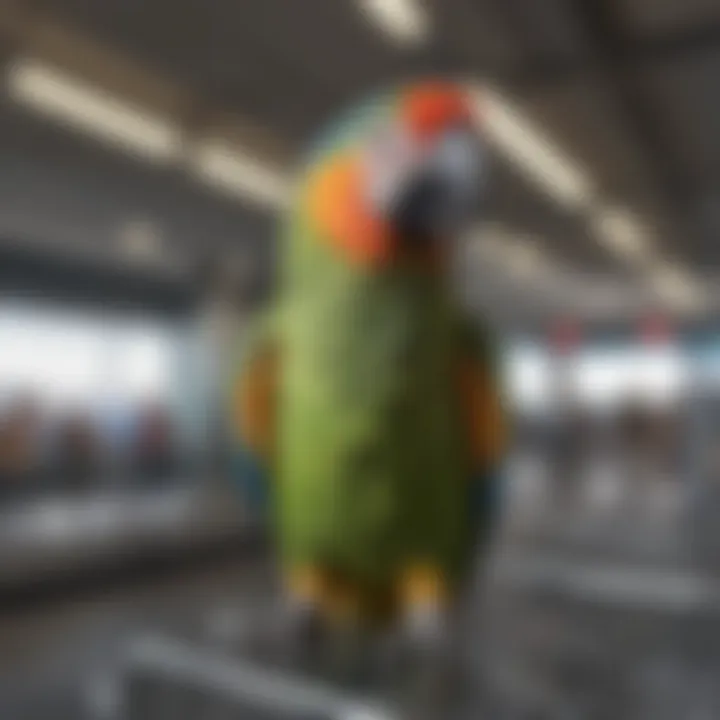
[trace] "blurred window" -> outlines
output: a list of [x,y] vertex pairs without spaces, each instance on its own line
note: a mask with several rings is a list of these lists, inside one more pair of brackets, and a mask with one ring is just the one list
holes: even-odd
[[551,375],[552,371],[550,355],[541,346],[527,343],[511,347],[506,357],[506,374],[509,396],[515,408],[522,413],[527,413],[531,414],[545,410],[551,401],[552,385]]
[[[667,406],[677,402],[688,388],[691,371],[689,360],[678,345],[647,346],[638,344],[628,344],[615,347],[587,346],[559,365],[555,365],[550,352],[539,344],[524,343],[509,348],[506,358],[506,373],[509,394],[516,409],[523,413],[532,414],[550,409],[556,403],[558,386],[556,382],[559,373],[567,373],[571,394],[579,405],[595,411],[617,410],[629,396],[650,405]],[[720,385],[720,363],[717,376]]]
[[678,401],[685,389],[688,377],[687,361],[678,347],[670,345],[653,347],[628,345],[616,348],[590,348],[579,352],[574,369],[574,383],[578,399],[582,404],[595,409],[616,409],[629,398],[655,407],[667,407]]
[[32,393],[52,408],[81,405],[88,407],[107,400],[120,399],[134,401],[167,396],[171,386],[174,347],[170,334],[161,327],[119,319],[111,321],[93,316],[17,303],[0,305],[0,396],[10,397],[19,390]]

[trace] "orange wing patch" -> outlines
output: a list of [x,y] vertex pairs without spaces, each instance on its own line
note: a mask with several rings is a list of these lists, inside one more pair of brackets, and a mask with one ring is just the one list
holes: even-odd
[[493,465],[500,460],[506,451],[508,442],[508,432],[506,416],[500,394],[488,373],[477,367],[476,362],[466,361],[460,369],[460,389],[472,460],[474,465],[484,467]]
[[246,445],[254,452],[265,458],[269,457],[274,446],[278,368],[277,352],[268,350],[251,359],[248,366],[236,383],[233,393],[233,408],[235,428]]

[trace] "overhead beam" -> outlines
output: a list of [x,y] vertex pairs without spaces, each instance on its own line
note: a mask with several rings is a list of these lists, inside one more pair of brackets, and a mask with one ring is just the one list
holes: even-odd
[[[626,35],[622,54],[618,61],[624,71],[630,71],[650,65],[665,64],[701,58],[708,55],[716,54],[720,55],[720,22],[709,22],[677,32],[648,36]],[[539,88],[579,82],[595,75],[602,70],[602,65],[597,59],[586,58],[579,62],[560,56],[534,57],[532,64],[525,64],[513,70],[497,69],[498,78],[517,88]],[[583,3],[579,2],[576,7],[581,7]]]
[[[509,77],[501,74],[502,79],[513,87],[521,85],[528,89],[536,90],[582,78],[588,80],[592,74],[593,84],[606,88],[634,149],[647,173],[656,196],[673,223],[684,231],[688,230],[687,218],[695,198],[696,191],[679,159],[673,156],[674,142],[660,125],[659,116],[653,99],[638,79],[638,62],[649,62],[648,48],[653,49],[655,58],[669,51],[680,53],[686,51],[698,41],[697,37],[661,47],[650,44],[639,51],[637,40],[627,32],[616,3],[612,0],[573,0],[568,6],[574,10],[574,18],[587,47],[583,54],[584,60],[571,67],[567,60],[551,59],[533,63],[534,69]],[[506,13],[507,21],[520,21]],[[528,29],[518,27],[517,32],[526,34]],[[707,34],[702,34],[703,43],[709,42]]]
[[606,0],[575,0],[576,16],[581,20],[587,36],[591,41],[594,54],[601,68],[611,82],[627,127],[636,146],[644,150],[645,159],[664,187],[666,195],[674,199],[686,194],[687,184],[679,165],[672,157],[672,143],[664,134],[658,120],[658,113],[647,93],[638,83],[632,70],[628,68],[628,57],[633,50],[633,44],[625,33],[615,8]]
[[663,204],[682,220],[694,200],[695,190],[692,183],[680,161],[674,154],[675,143],[662,126],[658,110],[646,87],[640,82],[631,61],[635,48],[634,41],[627,35],[615,3],[610,0],[575,0],[574,6],[577,18],[591,44],[592,52],[602,77],[606,79],[610,88],[616,99],[616,105],[622,116],[623,123],[634,145],[641,153],[643,162],[650,171]]

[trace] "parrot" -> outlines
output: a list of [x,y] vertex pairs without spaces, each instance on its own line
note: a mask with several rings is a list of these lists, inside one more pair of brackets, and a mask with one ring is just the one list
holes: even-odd
[[233,377],[230,414],[252,502],[267,511],[278,560],[291,636],[308,638],[308,627],[398,627],[414,649],[432,645],[441,635],[479,554],[484,553],[498,518],[502,466],[509,435],[495,340],[488,326],[473,318],[456,299],[450,267],[455,242],[475,219],[485,177],[485,153],[472,101],[464,87],[448,80],[424,80],[391,89],[352,109],[313,145],[302,166],[282,224],[277,294],[246,335]]

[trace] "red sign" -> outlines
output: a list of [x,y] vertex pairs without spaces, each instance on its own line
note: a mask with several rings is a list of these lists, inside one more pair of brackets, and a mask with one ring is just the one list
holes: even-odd
[[644,343],[653,345],[662,344],[669,342],[672,336],[672,330],[669,322],[663,316],[657,315],[653,315],[642,321],[640,330],[642,339]]
[[556,350],[563,353],[567,353],[572,351],[581,343],[582,335],[581,329],[578,323],[568,320],[563,320],[556,323],[551,332],[551,343]]

